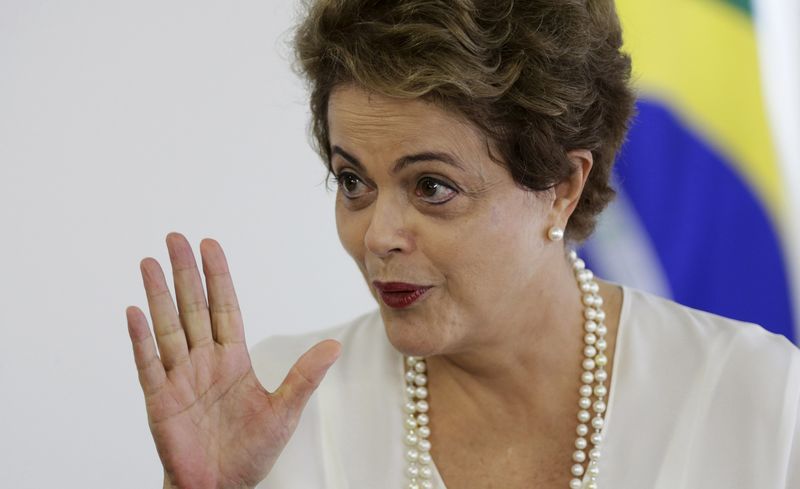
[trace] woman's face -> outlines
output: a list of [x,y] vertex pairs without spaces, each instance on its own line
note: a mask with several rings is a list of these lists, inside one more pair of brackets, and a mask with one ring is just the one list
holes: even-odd
[[[337,177],[336,220],[340,240],[361,271],[380,308],[390,342],[404,354],[425,356],[465,351],[494,342],[502,342],[510,334],[501,325],[524,322],[529,311],[524,304],[536,304],[552,262],[563,255],[563,245],[547,242],[546,232],[555,222],[551,192],[536,194],[516,186],[507,170],[490,159],[485,138],[475,126],[429,103],[418,100],[403,100],[370,94],[351,85],[341,85],[332,92],[329,103],[329,129],[333,171]],[[407,283],[430,287],[418,300],[403,308],[391,307],[382,299],[374,281]]]

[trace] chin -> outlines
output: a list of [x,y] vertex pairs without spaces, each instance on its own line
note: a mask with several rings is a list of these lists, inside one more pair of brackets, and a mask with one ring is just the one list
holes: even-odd
[[392,316],[390,311],[388,314],[381,308],[381,313],[388,340],[393,346],[397,350],[404,355],[409,356],[415,356],[428,357],[439,353],[441,348],[441,342],[436,340],[435,335],[432,335],[431,326],[429,323],[423,323],[413,319],[407,319],[400,317]]

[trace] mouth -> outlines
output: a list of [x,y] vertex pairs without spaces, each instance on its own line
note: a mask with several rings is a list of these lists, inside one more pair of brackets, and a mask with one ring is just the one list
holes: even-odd
[[387,306],[397,309],[408,307],[422,299],[428,295],[427,292],[433,287],[399,282],[385,282],[374,281],[373,283],[381,298]]

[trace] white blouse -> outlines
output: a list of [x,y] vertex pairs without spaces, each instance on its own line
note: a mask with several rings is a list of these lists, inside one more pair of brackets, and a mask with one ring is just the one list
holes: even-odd
[[[614,355],[598,484],[601,489],[800,489],[800,350],[783,337],[769,332],[758,325],[736,321],[686,307],[638,290],[623,286],[623,302]],[[342,343],[342,353],[308,402],[295,433],[259,489],[397,489],[405,488],[403,405],[405,393],[403,356],[388,341],[378,309],[344,324],[308,334],[269,337],[250,351],[256,374],[268,390],[274,392],[299,356],[318,341],[331,337]],[[434,461],[435,488],[446,489]],[[565,460],[564,473],[568,475],[570,460]]]

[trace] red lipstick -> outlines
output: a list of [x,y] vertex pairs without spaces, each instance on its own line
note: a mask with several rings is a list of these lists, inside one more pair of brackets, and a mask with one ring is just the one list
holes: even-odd
[[384,282],[374,281],[373,284],[376,288],[385,304],[393,308],[404,308],[409,306],[427,295],[427,291],[432,287],[400,282]]

